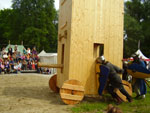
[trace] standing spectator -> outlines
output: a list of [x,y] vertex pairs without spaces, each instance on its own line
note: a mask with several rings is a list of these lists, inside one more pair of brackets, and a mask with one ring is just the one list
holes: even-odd
[[17,51],[17,45],[15,45],[14,48],[14,53],[18,54],[17,53],[18,49]]
[[11,45],[8,49],[8,54],[10,54],[12,56],[13,51],[12,50]]

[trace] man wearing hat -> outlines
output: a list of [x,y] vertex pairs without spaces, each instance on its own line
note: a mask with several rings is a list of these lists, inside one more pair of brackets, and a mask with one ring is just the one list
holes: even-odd
[[132,98],[131,97],[125,89],[124,89],[121,78],[119,77],[121,76],[117,75],[123,73],[123,70],[118,67],[107,61],[106,62],[104,56],[100,56],[102,57],[97,58],[96,62],[106,66],[109,70],[108,81],[107,85],[108,87],[107,86],[108,91],[112,96],[112,97],[117,99],[117,101],[119,101],[118,98],[117,94],[113,91],[115,90],[113,89],[118,88],[122,94],[126,96],[127,99],[130,103],[132,100]]

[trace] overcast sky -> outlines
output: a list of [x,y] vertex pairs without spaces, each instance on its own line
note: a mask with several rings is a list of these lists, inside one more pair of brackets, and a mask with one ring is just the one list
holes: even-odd
[[[12,2],[11,1],[13,0],[0,0],[0,9],[9,8],[11,8]],[[55,0],[55,8],[58,9],[59,9],[59,0]]]

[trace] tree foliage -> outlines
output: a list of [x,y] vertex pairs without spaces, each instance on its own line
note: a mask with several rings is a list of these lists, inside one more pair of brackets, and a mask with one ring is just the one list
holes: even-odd
[[125,24],[124,22],[125,28],[125,37],[126,35],[124,42],[124,57],[128,57],[135,52],[138,48],[138,42],[140,39],[141,44],[140,48],[145,55],[149,57],[150,55],[149,43],[150,41],[150,1],[148,0],[130,0],[132,1],[127,1],[125,4],[125,19],[124,17]]
[[[0,17],[0,21],[2,18],[3,22],[1,23],[5,24],[6,22],[6,25],[4,25],[0,24],[0,28],[4,29],[5,33],[4,32],[2,36],[0,33],[0,37],[4,37],[2,38],[6,41],[0,41],[0,43],[8,43],[8,39],[9,40],[14,44],[20,44],[22,40],[24,43],[24,45],[32,46],[36,46],[37,50],[41,51],[43,49],[50,52],[56,52],[57,48],[57,24],[54,23],[55,19],[57,19],[57,13],[54,7],[54,0],[12,0],[12,9],[6,10],[1,10]],[[4,15],[4,11],[8,16],[8,10],[10,14],[11,13],[11,18],[10,15],[7,19],[6,16]],[[8,21],[11,24],[7,24]],[[3,21],[3,17],[5,18]]]
[[2,44],[6,44],[7,43],[8,45],[8,40],[10,40],[10,38],[12,35],[12,25],[11,21],[13,14],[13,10],[9,9],[3,9],[5,10],[0,10],[0,43]]

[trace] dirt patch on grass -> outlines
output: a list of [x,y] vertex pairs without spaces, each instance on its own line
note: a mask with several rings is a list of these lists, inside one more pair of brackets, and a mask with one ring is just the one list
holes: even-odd
[[61,99],[59,94],[55,93],[52,92],[49,88],[48,82],[49,82],[50,77],[49,75],[33,74],[17,74],[9,75],[11,74],[7,75],[0,75],[0,113],[69,113],[71,112],[70,109],[72,106],[66,105],[63,103]]

